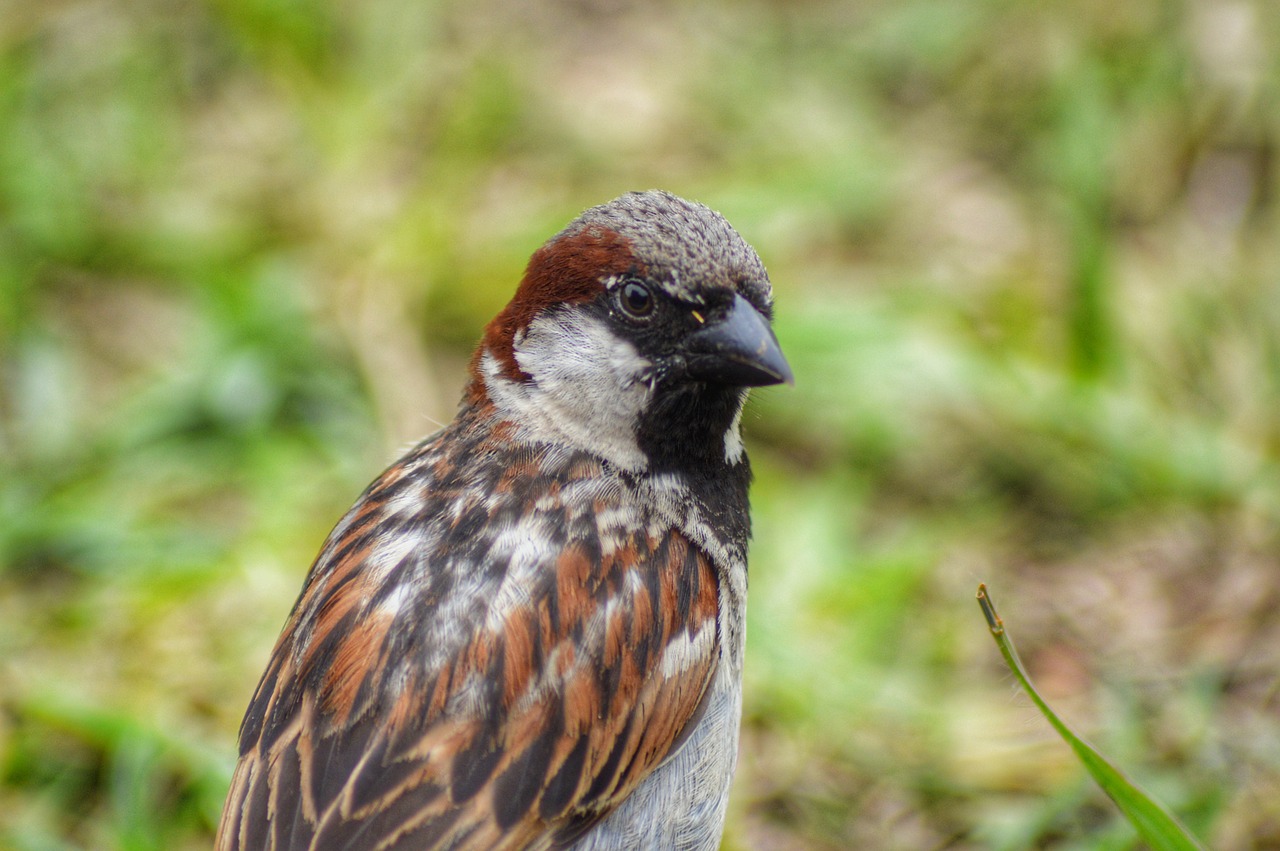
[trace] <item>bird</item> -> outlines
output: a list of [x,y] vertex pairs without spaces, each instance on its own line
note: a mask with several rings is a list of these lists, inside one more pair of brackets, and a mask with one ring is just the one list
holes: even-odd
[[772,327],[774,295],[760,257],[719,212],[663,191],[632,192],[585,211],[533,253],[512,299],[486,327],[473,356],[456,418],[406,453],[371,483],[328,536],[283,627],[239,729],[239,756],[215,841],[218,851],[490,849],[713,849],[719,845],[737,755],[742,696],[751,471],[740,431],[744,403],[752,387],[794,382]]

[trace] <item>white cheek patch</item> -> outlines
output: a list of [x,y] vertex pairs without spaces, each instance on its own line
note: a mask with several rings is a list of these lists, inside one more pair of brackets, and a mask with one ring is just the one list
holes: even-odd
[[531,437],[569,445],[590,452],[627,470],[643,470],[648,461],[636,442],[636,432],[640,416],[652,393],[645,379],[653,364],[641,356],[631,344],[615,336],[603,320],[590,317],[580,310],[568,308],[541,313],[515,341],[514,354],[520,369],[533,378],[532,382],[514,382],[502,377],[493,356],[485,354],[481,367],[492,402],[530,432]]

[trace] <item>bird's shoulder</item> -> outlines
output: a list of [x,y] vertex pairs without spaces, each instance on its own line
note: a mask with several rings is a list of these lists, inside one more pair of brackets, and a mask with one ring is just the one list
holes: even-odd
[[609,812],[678,747],[695,722],[720,658],[720,567],[677,518],[688,511],[681,489],[617,473],[598,458],[514,442],[503,424],[464,417],[405,456],[375,481],[330,534],[278,643],[242,725],[240,760],[222,829],[222,848],[482,847],[567,842]]

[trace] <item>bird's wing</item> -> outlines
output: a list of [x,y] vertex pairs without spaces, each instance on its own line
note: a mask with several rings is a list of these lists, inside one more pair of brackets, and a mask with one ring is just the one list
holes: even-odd
[[411,603],[425,628],[404,622],[386,602],[409,586],[398,586],[394,575],[412,563],[411,552],[370,588],[376,511],[361,522],[361,504],[326,552],[334,566],[313,570],[246,715],[241,734],[241,755],[219,833],[220,851],[548,847],[567,843],[605,816],[681,744],[696,719],[718,661],[718,583],[714,565],[678,531],[612,534],[603,547],[594,522],[571,532],[513,600],[506,585],[489,597],[460,595],[457,582],[417,580]]

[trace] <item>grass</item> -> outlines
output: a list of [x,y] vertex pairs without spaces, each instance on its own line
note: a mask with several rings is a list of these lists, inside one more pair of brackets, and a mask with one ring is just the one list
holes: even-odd
[[720,208],[764,255],[778,292],[778,335],[797,373],[796,387],[757,393],[746,422],[757,477],[744,738],[726,848],[1132,848],[1137,837],[1025,701],[991,699],[1012,686],[971,607],[978,580],[998,586],[1042,695],[1213,848],[1280,845],[1280,742],[1275,671],[1280,640],[1280,367],[1276,184],[1280,35],[1264,4],[893,2],[574,4],[222,1],[200,5],[66,1],[15,7],[0,16],[0,794],[0,846],[21,849],[207,847],[229,775],[238,720],[307,566],[330,525],[399,448],[452,416],[470,346],[511,292],[529,252],[581,209],[632,188],[662,186]]
[[1049,723],[1070,747],[1099,786],[1114,802],[1144,842],[1161,851],[1193,851],[1204,848],[1169,811],[1125,776],[1118,768],[1092,746],[1080,738],[1051,709],[1033,686],[984,584],[979,584],[977,597],[992,634],[1006,662],[1019,684]]

